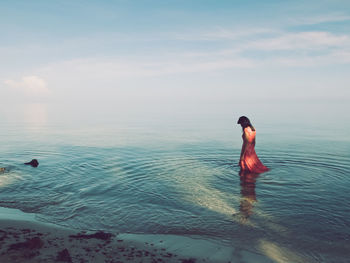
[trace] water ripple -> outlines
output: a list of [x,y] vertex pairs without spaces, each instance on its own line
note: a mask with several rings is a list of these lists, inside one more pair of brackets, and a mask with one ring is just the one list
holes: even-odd
[[[321,243],[331,236],[344,239],[350,233],[344,229],[349,225],[349,201],[346,194],[350,186],[348,178],[349,172],[350,157],[341,153],[315,152],[304,148],[284,150],[257,150],[259,157],[272,170],[258,176],[252,182],[244,182],[239,176],[238,162],[240,149],[233,149],[229,146],[210,144],[191,144],[167,148],[163,145],[151,148],[133,147],[105,148],[91,147],[55,146],[42,150],[26,150],[17,155],[12,151],[13,159],[0,160],[3,163],[19,163],[0,176],[1,205],[38,213],[41,219],[59,224],[80,228],[101,229],[139,233],[155,233],[196,234],[227,239],[234,237],[247,244],[255,240],[256,244],[260,244],[258,237],[270,238],[284,245],[290,242],[311,244],[316,241]],[[40,166],[36,169],[20,165],[23,161],[35,155],[40,161]]]

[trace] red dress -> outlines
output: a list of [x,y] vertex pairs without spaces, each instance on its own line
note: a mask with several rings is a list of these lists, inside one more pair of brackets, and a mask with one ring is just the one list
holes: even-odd
[[244,129],[244,131],[242,137],[243,139],[243,143],[240,161],[240,166],[243,171],[246,171],[254,173],[262,173],[267,171],[270,169],[265,166],[262,163],[259,159],[255,151],[255,141],[256,131],[253,131],[249,126]]

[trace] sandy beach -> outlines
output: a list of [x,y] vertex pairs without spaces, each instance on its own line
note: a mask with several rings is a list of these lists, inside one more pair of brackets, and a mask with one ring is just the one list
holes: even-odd
[[235,247],[226,246],[213,241],[201,239],[197,237],[188,237],[172,235],[149,235],[108,233],[100,231],[78,231],[36,221],[34,214],[27,214],[15,209],[0,208],[0,262],[25,262],[29,263],[40,262],[106,262],[110,263],[125,262],[179,262],[183,263],[204,262],[274,262],[265,256]]

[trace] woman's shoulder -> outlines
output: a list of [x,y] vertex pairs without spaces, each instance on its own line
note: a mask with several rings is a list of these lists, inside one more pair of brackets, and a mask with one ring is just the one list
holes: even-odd
[[248,133],[255,133],[256,132],[255,128],[253,129],[249,126],[245,128],[244,127],[244,131]]
[[256,131],[254,130],[249,126],[245,128],[244,131],[245,133],[248,137],[253,136],[256,134]]

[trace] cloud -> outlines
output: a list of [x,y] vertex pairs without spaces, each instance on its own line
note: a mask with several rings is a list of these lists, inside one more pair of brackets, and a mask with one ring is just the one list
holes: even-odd
[[208,72],[232,68],[249,68],[254,66],[249,59],[234,57],[226,58],[222,56],[218,57],[214,54],[199,58],[195,56],[194,57],[187,54],[178,53],[176,56],[155,57],[149,58],[145,57],[134,60],[127,60],[119,58],[95,58],[77,59],[59,62],[51,65],[41,71],[46,75],[59,75],[75,79],[79,82],[79,80],[94,79],[101,81],[101,82],[111,80],[111,81],[122,80],[132,78],[155,77],[164,75],[181,74],[187,74],[203,72]]
[[[41,69],[41,73],[46,76],[54,83],[60,83],[61,89],[65,86],[88,84],[114,83],[128,79],[155,77],[167,75],[200,73],[205,72],[217,72],[234,69],[251,69],[269,66],[295,67],[299,66],[306,67],[311,67],[323,65],[336,65],[350,63],[349,55],[350,35],[338,35],[327,32],[316,32],[293,33],[281,32],[274,35],[262,36],[242,42],[232,41],[232,46],[228,48],[221,48],[208,52],[201,50],[196,51],[188,50],[178,51],[174,53],[158,53],[151,56],[127,57],[117,56],[108,58],[104,57],[88,57],[81,59],[73,59],[50,64]],[[24,78],[19,82],[7,81],[8,85],[25,87],[28,92],[48,92],[45,81],[34,76]]]
[[350,16],[348,15],[341,14],[337,13],[332,13],[334,14],[328,14],[315,16],[305,17],[300,17],[294,18],[289,20],[291,24],[296,25],[315,25],[325,23],[341,22],[348,21],[350,20]]
[[262,35],[267,34],[276,33],[277,31],[270,28],[255,28],[233,29],[233,30],[222,27],[219,27],[209,31],[199,32],[190,32],[178,34],[173,34],[170,38],[181,41],[216,41],[235,40],[248,38],[254,36]]
[[268,38],[263,38],[259,40],[252,42],[245,47],[246,49],[269,50],[297,50],[304,49],[310,50],[326,48],[337,47],[345,47],[349,46],[350,42],[350,37],[347,35],[336,35],[326,32],[311,31],[311,32],[290,33],[286,33],[276,36]]
[[9,79],[4,81],[5,84],[9,87],[18,92],[22,92],[28,95],[47,95],[49,92],[46,81],[43,79],[37,76],[33,75],[29,76],[25,76],[23,77],[19,80],[15,80]]
[[[270,31],[256,30],[247,30],[246,36],[242,32],[240,41],[235,41],[232,37],[232,41],[228,44],[230,34],[235,35],[234,31],[225,30],[227,36],[225,46],[229,46],[209,52],[196,52],[185,54],[188,58],[192,57],[193,61],[197,60],[197,63],[211,61],[210,63],[217,66],[210,69],[220,69],[229,68],[233,65],[237,68],[253,68],[267,66],[281,66],[285,67],[306,66],[333,65],[349,63],[350,43],[350,35],[345,33],[341,34],[336,34],[325,31],[303,31],[299,32],[277,31]],[[223,37],[222,32],[218,33],[216,37],[218,41]],[[219,64],[223,61],[227,62],[220,67]],[[207,33],[214,38],[215,33]],[[238,63],[226,63],[229,61]],[[205,69],[205,67],[197,67],[200,68]],[[202,39],[199,35],[198,39]],[[192,65],[187,63],[188,66]]]

